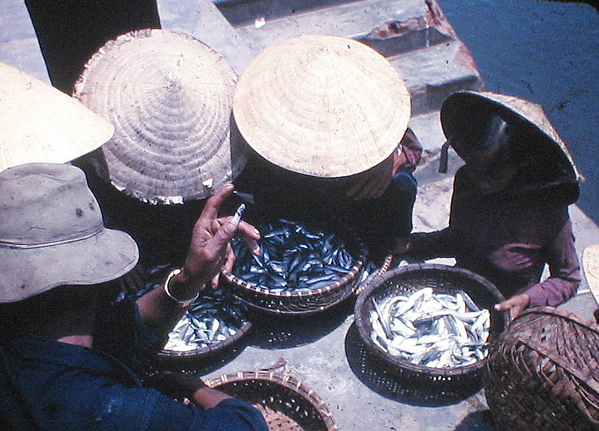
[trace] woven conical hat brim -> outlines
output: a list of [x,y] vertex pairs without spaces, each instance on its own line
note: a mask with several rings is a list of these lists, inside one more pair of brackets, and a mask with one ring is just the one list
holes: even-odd
[[354,40],[335,36],[304,35],[273,45],[254,58],[240,77],[235,93],[233,109],[235,120],[244,139],[260,155],[275,165],[291,171],[318,177],[341,177],[360,173],[380,163],[394,151],[406,131],[411,112],[411,101],[409,91],[400,75],[384,56],[367,46]]
[[66,163],[95,150],[111,138],[114,128],[110,123],[84,106],[77,100],[55,88],[11,66],[0,63],[0,113],[0,172],[10,167],[32,162]]
[[186,200],[201,199],[211,195],[211,186],[217,188],[234,179],[246,163],[247,155],[242,143],[231,130],[232,102],[237,75],[221,55],[191,36],[162,30],[141,30],[125,34],[106,44],[88,61],[80,78],[76,84],[74,96],[94,111],[110,121],[115,127],[114,137],[102,147],[108,173],[99,172],[118,189],[142,201],[153,203],[181,203]]
[[535,103],[512,96],[488,92],[461,91],[451,94],[444,102],[441,109],[441,121],[446,138],[456,133],[462,125],[466,123],[474,110],[492,110],[509,118],[515,118],[533,127],[547,138],[546,142],[559,151],[557,152],[570,168],[572,180],[580,181],[582,178],[566,145],[550,122],[542,107]]

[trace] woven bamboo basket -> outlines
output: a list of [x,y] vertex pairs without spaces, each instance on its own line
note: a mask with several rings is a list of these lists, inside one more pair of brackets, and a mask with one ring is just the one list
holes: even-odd
[[[216,354],[220,354],[238,344],[241,339],[251,330],[252,324],[250,320],[244,317],[237,331],[232,335],[221,341],[216,341],[207,345],[190,350],[180,351],[164,349],[158,353],[157,358],[162,361],[196,360],[210,357]],[[147,270],[140,265],[136,266],[132,271],[119,279],[121,291],[133,298],[136,298],[161,285],[167,274],[172,269],[170,264],[162,264]],[[231,308],[236,301],[235,307],[240,314],[247,313],[247,308],[244,303],[240,303],[230,294],[225,294],[226,300]],[[202,294],[198,300],[202,301]]]
[[540,307],[526,311],[514,320],[507,331],[492,344],[484,378],[485,395],[496,422],[503,430],[520,429],[534,431],[582,431],[599,429],[599,326],[566,311],[549,307]]
[[342,234],[347,248],[354,260],[353,266],[348,273],[333,283],[324,287],[313,289],[302,289],[281,291],[269,289],[262,286],[248,283],[225,269],[221,271],[223,285],[239,298],[253,308],[262,312],[285,315],[309,315],[323,311],[340,303],[352,295],[360,283],[366,259],[366,247],[359,237],[348,230]]
[[208,386],[222,391],[252,404],[262,412],[270,431],[334,431],[339,429],[326,403],[311,389],[299,380],[291,376],[267,371],[249,371],[222,375],[205,381]]
[[423,264],[411,264],[388,271],[379,277],[359,295],[355,305],[355,321],[360,337],[366,348],[384,372],[394,379],[398,379],[408,386],[414,385],[426,391],[446,393],[448,395],[464,393],[464,387],[482,386],[482,376],[486,358],[469,365],[441,368],[430,367],[413,363],[388,353],[371,340],[372,327],[369,316],[374,307],[374,302],[390,296],[408,295],[420,289],[429,287],[437,291],[449,293],[458,290],[466,292],[479,307],[489,309],[491,315],[490,340],[497,338],[507,327],[509,322],[508,313],[495,311],[493,305],[505,299],[494,285],[484,278],[464,269],[445,265],[421,263]]

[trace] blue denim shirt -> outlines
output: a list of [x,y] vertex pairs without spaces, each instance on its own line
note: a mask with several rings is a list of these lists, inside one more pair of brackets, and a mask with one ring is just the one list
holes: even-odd
[[[98,343],[119,354],[113,355],[106,351],[67,344],[35,336],[26,336],[0,345],[0,429],[24,431],[41,429],[61,431],[78,430],[119,431],[147,430],[254,431],[269,431],[259,412],[249,404],[236,399],[223,400],[214,408],[205,410],[197,406],[187,406],[155,390],[143,388],[139,379],[131,370],[141,352],[153,346],[158,340],[145,330],[135,306],[128,300],[116,306],[116,313],[108,314],[99,323]],[[115,322],[130,326],[115,326],[126,329],[124,334],[134,337],[125,345],[127,337],[117,337],[112,345],[102,338],[113,333]]]

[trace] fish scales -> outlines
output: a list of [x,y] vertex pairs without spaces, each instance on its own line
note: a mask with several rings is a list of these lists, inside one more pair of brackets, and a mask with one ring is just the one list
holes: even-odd
[[372,327],[371,339],[381,348],[388,353],[414,363],[436,368],[440,368],[470,365],[485,358],[487,354],[488,341],[490,326],[490,314],[488,310],[479,308],[466,293],[460,290],[454,293],[436,292],[431,287],[425,287],[409,295],[398,295],[382,298],[373,299],[373,309],[369,317]]

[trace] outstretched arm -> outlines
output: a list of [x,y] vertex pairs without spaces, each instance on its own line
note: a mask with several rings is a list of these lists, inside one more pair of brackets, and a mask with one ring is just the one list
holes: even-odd
[[178,271],[172,272],[165,287],[160,289],[156,289],[139,298],[137,302],[142,318],[156,336],[165,337],[183,315],[186,309],[186,303],[194,298],[209,284],[215,289],[218,284],[218,276],[223,267],[232,271],[235,257],[230,241],[237,233],[254,253],[260,253],[257,241],[260,237],[258,230],[251,225],[242,221],[237,225],[232,222],[232,216],[218,217],[218,212],[223,202],[234,191],[234,186],[229,184],[217,191],[207,202],[201,214],[194,227],[189,250],[183,267]]

